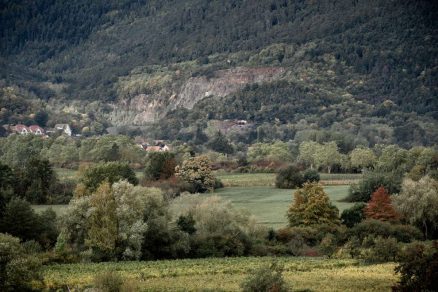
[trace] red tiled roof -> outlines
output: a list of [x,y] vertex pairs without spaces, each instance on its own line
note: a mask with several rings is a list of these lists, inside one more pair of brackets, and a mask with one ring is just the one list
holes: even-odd
[[29,130],[32,132],[37,132],[39,130],[43,133],[44,133],[44,129],[37,125],[31,125],[30,127],[29,125]]

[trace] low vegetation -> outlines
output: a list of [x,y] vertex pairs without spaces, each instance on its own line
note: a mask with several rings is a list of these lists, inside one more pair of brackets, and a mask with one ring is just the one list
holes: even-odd
[[137,282],[141,288],[147,291],[168,291],[173,290],[198,291],[204,289],[231,291],[239,290],[241,283],[245,282],[247,276],[253,275],[253,271],[268,264],[274,260],[283,267],[283,277],[286,284],[296,290],[329,291],[361,290],[366,289],[370,291],[390,291],[390,287],[394,285],[398,279],[393,270],[395,266],[393,263],[367,265],[363,265],[356,260],[344,260],[334,259],[278,257],[274,258],[254,257],[247,257],[243,258],[225,258],[191,259],[172,261],[167,260],[148,262],[131,262],[54,265],[45,267],[43,271],[45,287],[74,289],[93,286],[94,275],[107,271],[118,271],[123,278]]

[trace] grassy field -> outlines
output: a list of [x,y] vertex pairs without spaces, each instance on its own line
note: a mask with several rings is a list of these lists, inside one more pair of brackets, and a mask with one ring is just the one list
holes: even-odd
[[[67,285],[71,292],[91,286],[94,276],[104,271],[117,271],[125,278],[138,283],[141,291],[237,291],[242,280],[254,269],[265,263],[269,263],[275,258],[265,257],[247,257],[245,258],[215,258],[201,259],[167,260],[148,262],[90,263],[59,265],[48,266],[44,268],[44,288],[61,288],[67,290]],[[284,267],[284,278],[293,291],[308,289],[307,291],[391,291],[390,287],[397,282],[397,277],[394,273],[394,264],[363,265],[358,260],[348,260],[313,258],[279,257],[274,259]]]
[[[244,187],[267,186],[274,186],[276,174],[274,173],[231,173],[217,172],[216,175],[222,182],[226,187]],[[363,176],[360,174],[332,174],[320,173],[321,183],[325,185],[348,185],[356,182]]]
[[[292,200],[294,190],[283,189],[279,189],[272,187],[262,187],[229,187],[218,190],[214,193],[224,198],[231,201],[236,208],[248,210],[251,214],[255,216],[258,223],[263,224],[270,227],[277,228],[287,225],[286,212]],[[325,186],[324,188],[331,200],[338,208],[341,212],[345,209],[351,207],[354,203],[341,202],[348,194],[349,186],[345,185],[339,186]],[[34,211],[41,212],[48,208],[52,208],[59,215],[63,214],[67,205],[33,205]]]
[[[78,171],[73,169],[59,168],[55,168],[55,172],[56,172],[59,179],[62,180],[76,180]],[[138,179],[141,179],[143,175],[143,172],[140,170],[136,170],[134,171]]]
[[[264,224],[268,226],[278,228],[287,224],[286,214],[288,207],[291,203],[293,197],[292,195],[294,191],[286,189],[279,189],[271,187],[231,187],[218,190],[214,193],[220,196],[231,201],[235,207],[239,208],[246,209],[256,217],[258,223]],[[349,186],[345,185],[340,186],[325,186],[324,188],[331,200],[338,208],[341,212],[345,209],[350,207],[354,204],[339,201],[347,197]]]

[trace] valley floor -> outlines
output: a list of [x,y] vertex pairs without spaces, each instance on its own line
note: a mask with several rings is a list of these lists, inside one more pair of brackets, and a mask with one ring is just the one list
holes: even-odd
[[395,264],[390,263],[371,265],[365,265],[356,260],[349,260],[314,258],[280,257],[276,258],[268,257],[247,257],[243,258],[214,258],[202,259],[168,260],[144,262],[94,263],[55,265],[46,267],[44,271],[44,288],[61,288],[66,290],[77,291],[86,287],[90,287],[95,275],[104,271],[117,271],[126,279],[138,284],[141,291],[238,291],[240,283],[254,269],[265,263],[269,263],[275,260],[284,267],[284,278],[293,291],[390,291],[392,286],[397,282],[398,278],[394,271]]

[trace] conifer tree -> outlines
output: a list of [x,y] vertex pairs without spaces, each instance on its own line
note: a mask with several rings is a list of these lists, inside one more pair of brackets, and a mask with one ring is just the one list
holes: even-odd
[[393,222],[398,220],[399,216],[392,204],[390,196],[384,187],[379,187],[372,195],[370,200],[364,210],[365,216],[368,218],[384,221],[388,221]]

